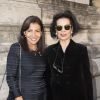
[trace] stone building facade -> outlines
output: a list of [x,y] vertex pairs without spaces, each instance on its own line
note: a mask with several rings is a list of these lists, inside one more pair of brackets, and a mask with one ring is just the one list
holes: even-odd
[[[87,46],[91,64],[91,71],[93,76],[94,94],[94,100],[100,100],[100,85],[99,87],[100,81],[100,1],[99,3],[100,0],[93,0],[93,6],[89,6],[88,4],[82,3],[73,2],[74,0],[0,0],[0,84],[1,82],[5,71],[6,63],[6,59],[9,48],[11,44],[17,41],[18,33],[20,32],[20,28],[23,21],[26,17],[31,15],[35,15],[39,16],[42,20],[44,24],[45,28],[45,37],[44,35],[45,41],[45,45],[47,46],[51,44],[56,42],[56,40],[54,40],[50,37],[49,26],[51,22],[52,18],[52,17],[55,13],[63,11],[68,9],[70,10],[76,15],[79,22],[82,25],[83,29],[83,30],[78,33],[73,39],[77,42],[81,43]],[[2,88],[0,92],[0,100],[6,100],[6,98],[8,94],[8,87],[6,83],[6,81],[4,81]]]

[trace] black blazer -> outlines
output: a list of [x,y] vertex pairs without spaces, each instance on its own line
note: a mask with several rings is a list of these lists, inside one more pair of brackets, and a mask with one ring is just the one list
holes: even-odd
[[93,100],[93,93],[92,82],[92,78],[90,70],[90,66],[89,61],[87,49],[84,45],[76,43],[72,40],[71,40],[67,48],[66,49],[65,53],[63,53],[62,49],[59,43],[59,42],[48,47],[47,48],[44,53],[48,64],[49,81],[51,88],[53,99],[54,100]]

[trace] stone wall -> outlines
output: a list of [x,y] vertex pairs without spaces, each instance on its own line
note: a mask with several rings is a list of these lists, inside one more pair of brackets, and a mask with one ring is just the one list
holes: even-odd
[[98,13],[100,14],[100,0],[93,0],[93,6],[95,6]]
[[[83,30],[78,33],[73,39],[77,42],[81,43],[87,46],[91,63],[91,71],[93,75],[94,91],[94,100],[100,100],[100,86],[99,88],[100,80],[100,20],[99,18],[100,16],[96,11],[95,7],[93,7],[83,4],[78,3],[70,2],[66,0],[0,0],[0,15],[1,13],[0,20],[0,61],[0,84],[4,73],[4,72],[6,64],[6,59],[9,48],[11,44],[17,41],[17,37],[20,30],[20,27],[23,21],[27,16],[31,15],[35,15],[39,16],[42,20],[44,24],[45,28],[45,44],[48,45],[52,44],[56,42],[56,40],[53,40],[50,36],[49,26],[51,22],[52,18],[55,13],[63,11],[69,9],[76,15],[78,20],[82,26],[83,28]],[[7,94],[8,96],[8,88],[5,80],[2,89],[2,91],[0,91],[0,100],[6,100]]]
[[13,25],[20,25],[27,16],[32,15],[39,15],[37,16],[41,17],[41,9],[38,7],[37,2],[36,0],[28,0],[30,1],[26,0],[0,0],[0,16],[1,14],[0,19],[0,24],[4,24],[4,25],[8,24]]

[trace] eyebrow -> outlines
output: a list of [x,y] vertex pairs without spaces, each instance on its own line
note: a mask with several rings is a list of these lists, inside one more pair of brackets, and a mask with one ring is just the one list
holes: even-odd
[[72,24],[68,24],[62,25],[58,24],[57,26],[61,26],[70,25]]

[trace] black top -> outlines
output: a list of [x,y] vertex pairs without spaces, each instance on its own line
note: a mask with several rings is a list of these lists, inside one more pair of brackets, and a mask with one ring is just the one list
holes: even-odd
[[44,57],[39,53],[29,53],[25,51],[22,48],[21,51],[21,90],[20,92],[19,82],[18,84],[19,76],[19,67],[20,53],[19,55],[20,51],[20,47],[18,43],[14,43],[16,44],[12,44],[11,48],[10,48],[7,59],[7,82],[9,86],[10,90],[9,95],[13,95],[14,97],[14,98],[18,96],[23,96],[25,100],[39,100],[34,98],[46,90],[46,84],[44,76],[44,73],[46,69],[46,65],[44,59]]
[[93,93],[92,80],[92,76],[90,71],[90,67],[88,55],[87,49],[84,45],[76,43],[72,40],[71,40],[64,54],[63,51],[59,42],[50,46],[45,50],[45,54],[47,61],[49,65],[49,68],[48,68],[50,75],[48,75],[50,78],[50,82],[52,94],[53,100],[93,100]]

